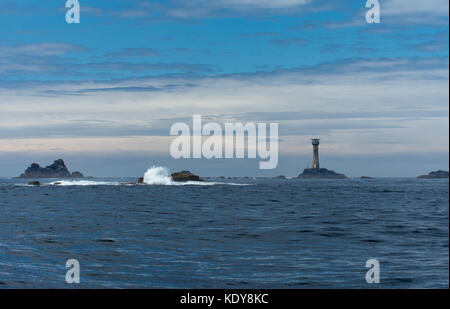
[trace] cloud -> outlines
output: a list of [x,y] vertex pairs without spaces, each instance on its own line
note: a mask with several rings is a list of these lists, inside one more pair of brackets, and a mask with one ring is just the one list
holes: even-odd
[[438,41],[428,41],[426,42],[419,43],[413,44],[408,44],[409,48],[420,51],[425,52],[435,52],[444,51],[446,48],[448,51],[448,46],[449,46],[448,42]]
[[380,24],[367,24],[365,20],[365,15],[368,9],[366,7],[359,10],[349,18],[343,21],[337,22],[329,22],[324,25],[329,28],[362,27],[371,27],[374,29],[378,29],[381,31],[384,29],[390,30],[388,29],[394,26],[403,26],[407,27],[418,24],[439,25],[448,25],[448,18],[449,4],[447,0],[428,0],[430,1],[416,0],[407,1],[401,0],[387,0],[383,1],[380,1]]
[[216,0],[192,0],[188,1],[180,0],[170,0],[163,2],[139,1],[131,1],[127,2],[127,6],[114,10],[90,6],[85,12],[98,16],[101,15],[110,15],[122,18],[135,18],[139,19],[154,18],[165,18],[188,19],[219,17],[228,16],[228,17],[245,16],[257,16],[275,14],[293,14],[302,10],[306,6],[310,4],[314,0]]
[[87,48],[79,45],[70,44],[62,43],[37,43],[35,44],[14,45],[12,46],[4,45],[0,45],[0,54],[2,58],[8,56],[20,55],[37,56],[50,56],[65,55],[71,53],[78,53],[87,51]]
[[72,67],[68,64],[75,59],[67,57],[86,52],[90,49],[80,45],[61,43],[37,43],[35,44],[13,45],[0,45],[0,77],[3,76],[9,79],[15,78],[29,74],[39,74],[40,77],[48,75],[59,76],[65,76],[78,74],[76,67]]
[[241,15],[250,16],[258,15],[266,13],[291,13],[299,9],[310,2],[309,0],[279,0],[275,1],[271,0],[193,0],[189,1],[177,0],[171,0],[165,10],[165,14],[170,17],[181,18],[197,18],[219,16],[227,15],[232,16],[237,14]]
[[419,0],[404,1],[400,0],[387,0],[381,7],[381,23],[394,24],[411,25],[418,24],[441,25],[448,25],[449,19],[449,2],[446,0],[429,0],[425,1]]
[[[427,111],[406,110],[359,112],[354,113],[346,112],[330,112],[315,110],[298,111],[298,110],[278,112],[259,112],[209,115],[202,115],[203,124],[212,121],[220,123],[223,127],[225,122],[276,122],[282,124],[279,129],[280,136],[295,136],[294,132],[302,135],[315,134],[328,135],[337,130],[345,131],[366,130],[397,129],[405,128],[407,122],[413,120],[418,121],[425,118],[438,121],[448,115],[448,111],[444,109]],[[118,120],[113,121],[100,119],[74,119],[58,123],[23,125],[12,127],[1,127],[0,139],[65,138],[75,138],[106,137],[110,138],[119,137],[152,136],[168,136],[168,129],[172,124],[177,122],[192,123],[192,115],[181,117],[148,120],[142,123],[133,124]]]
[[226,8],[227,7],[231,7],[237,9],[251,8],[252,9],[284,9],[295,8],[303,5],[309,2],[308,0],[279,0],[275,1],[269,0],[207,0],[209,1],[203,0],[196,0],[199,4],[209,2],[218,7]]
[[119,62],[94,62],[82,64],[84,69],[88,68],[100,71],[110,71],[133,72],[143,72],[153,70],[167,71],[190,72],[213,72],[216,70],[214,66],[210,65],[202,64],[173,63],[149,63]]
[[[100,78],[106,74],[110,77],[127,75],[131,73],[143,73],[151,71],[158,72],[159,74],[178,73],[209,73],[217,71],[216,67],[208,64],[175,62],[147,62],[145,58],[158,56],[159,52],[155,49],[149,48],[128,48],[120,51],[107,53],[102,61],[94,61],[88,62],[84,60],[92,49],[79,45],[60,43],[40,43],[38,44],[12,45],[0,45],[0,77],[7,79],[49,79],[57,77],[71,78],[76,79],[85,79]],[[82,52],[85,57],[78,57]],[[140,58],[141,62],[132,61]]]
[[187,83],[185,84],[176,85],[172,84],[162,85],[157,87],[153,86],[138,86],[100,87],[88,87],[83,89],[71,90],[56,90],[48,89],[41,92],[45,97],[45,95],[52,96],[65,96],[86,95],[94,93],[101,93],[114,92],[123,93],[127,92],[131,93],[148,92],[166,92],[173,91],[180,88],[193,87],[195,86],[192,84]]
[[105,57],[117,59],[129,58],[152,57],[156,57],[160,55],[159,51],[155,49],[151,48],[127,48],[123,50],[118,52],[111,52],[106,54]]
[[381,8],[383,14],[395,16],[420,15],[429,15],[443,17],[448,17],[449,3],[447,0],[429,0],[425,1],[421,0],[410,0],[406,1],[400,0],[387,0],[383,2]]
[[[309,136],[318,136],[326,140],[334,154],[348,155],[348,147],[351,143],[353,154],[426,153],[445,153],[448,149],[448,110],[449,88],[448,58],[415,59],[395,58],[382,58],[373,60],[349,59],[313,66],[247,74],[237,74],[208,77],[149,77],[106,81],[62,82],[10,83],[0,91],[0,149],[10,152],[30,150],[44,152],[51,148],[64,148],[68,151],[75,149],[88,152],[106,149],[123,152],[125,148],[137,150],[146,142],[145,151],[166,152],[170,141],[168,137],[170,125],[179,121],[190,122],[194,113],[200,113],[205,121],[228,122],[278,122],[283,137],[280,146],[280,153],[309,153],[310,145],[306,143],[301,147],[298,141],[308,141]],[[109,144],[122,143],[127,147],[102,148]],[[152,137],[166,141],[153,147]],[[47,91],[53,91],[53,96],[41,96]],[[148,138],[139,140],[136,136],[142,136]]]

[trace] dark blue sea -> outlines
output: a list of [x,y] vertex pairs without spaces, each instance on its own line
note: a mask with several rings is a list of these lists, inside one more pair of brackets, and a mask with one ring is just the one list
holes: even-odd
[[[449,288],[449,180],[425,180],[402,178],[327,180],[268,179],[208,179],[203,183],[175,184],[162,182],[156,185],[120,184],[137,180],[134,178],[99,178],[63,181],[58,185],[52,185],[56,180],[41,180],[44,185],[39,187],[27,186],[28,180],[2,178],[0,182],[0,288],[293,288]],[[67,259],[77,259],[80,264],[80,283],[69,285],[65,280]],[[365,264],[368,259],[377,259],[380,264],[380,284],[368,284],[364,278],[368,269]]]

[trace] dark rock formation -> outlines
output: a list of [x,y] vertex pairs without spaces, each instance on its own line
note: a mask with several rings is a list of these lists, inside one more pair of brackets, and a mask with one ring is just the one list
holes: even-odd
[[365,176],[361,176],[360,179],[374,179],[374,177]]
[[431,172],[427,175],[422,175],[417,177],[417,178],[422,179],[448,179],[449,177],[449,172],[447,171],[439,170],[437,171],[433,171]]
[[76,172],[70,173],[62,159],[59,159],[54,161],[51,165],[45,167],[45,168],[41,167],[36,163],[31,164],[31,166],[26,169],[25,173],[21,174],[18,178],[80,178],[85,177],[80,172]]
[[38,181],[30,181],[28,184],[28,185],[39,186],[42,184]]
[[172,176],[172,180],[177,182],[196,181],[203,181],[199,176],[195,175],[189,171],[182,171],[180,172],[174,173],[170,176]]
[[73,173],[72,171],[71,178],[83,178],[84,176],[81,172],[75,171]]
[[277,179],[287,179],[286,176],[282,175],[280,175],[273,178]]
[[[204,181],[200,177],[194,174],[189,171],[183,171],[179,172],[171,174],[172,180],[178,182],[197,181]],[[144,184],[144,177],[140,177],[137,182],[139,184]]]
[[303,173],[298,176],[297,177],[297,178],[308,179],[314,178],[321,179],[343,179],[347,178],[344,174],[340,174],[328,169],[324,168],[307,168],[305,169],[304,169]]

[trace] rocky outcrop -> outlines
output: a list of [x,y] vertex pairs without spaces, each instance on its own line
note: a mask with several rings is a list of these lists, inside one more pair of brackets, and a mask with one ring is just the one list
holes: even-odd
[[194,181],[203,181],[199,176],[195,175],[189,171],[180,171],[182,172],[173,173],[171,176],[173,181],[179,182]]
[[81,172],[75,171],[73,173],[72,171],[71,178],[83,178],[84,176]]
[[449,177],[449,172],[447,171],[439,170],[437,171],[433,171],[431,172],[427,175],[422,175],[417,177],[417,178],[422,179],[448,179]]
[[41,167],[36,163],[32,163],[31,166],[26,169],[24,173],[17,178],[84,178],[83,174],[77,171],[72,173],[68,170],[63,160],[59,159],[54,161],[51,165],[45,167]]
[[31,181],[27,184],[30,185],[35,186],[39,186],[42,184],[38,181]]
[[287,179],[287,177],[283,175],[280,175],[273,178],[277,179]]
[[[194,174],[189,171],[182,171],[180,172],[179,172],[171,174],[171,177],[173,181],[178,182],[197,181],[205,181],[198,176]],[[138,184],[144,184],[144,177],[140,177],[137,181]]]
[[374,177],[365,176],[361,176],[360,179],[374,179]]
[[324,168],[307,168],[305,169],[304,169],[303,173],[298,176],[297,177],[297,178],[306,179],[343,179],[347,178],[344,174],[340,174],[328,169]]

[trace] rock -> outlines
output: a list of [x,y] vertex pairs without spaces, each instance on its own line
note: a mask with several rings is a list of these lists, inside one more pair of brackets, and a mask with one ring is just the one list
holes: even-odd
[[27,184],[30,185],[35,186],[39,186],[42,184],[38,181],[31,181]]
[[84,176],[83,174],[77,171],[74,171],[73,173],[72,171],[71,178],[83,178]]
[[195,175],[189,171],[182,171],[180,172],[174,173],[170,176],[172,176],[172,180],[177,182],[196,181],[203,181],[199,176]]
[[31,166],[26,169],[24,173],[17,178],[81,178],[85,176],[79,172],[75,172],[71,174],[67,168],[62,158],[54,161],[51,165],[45,167],[45,168],[41,167],[36,163],[32,163]]
[[427,175],[421,175],[416,178],[423,179],[448,179],[449,177],[449,172],[447,171],[440,170],[436,171],[433,171],[431,172]]
[[324,168],[308,168],[304,169],[303,173],[298,176],[297,177],[297,178],[308,179],[315,179],[313,178],[320,179],[343,179],[347,178],[344,174],[340,174],[328,169]]
[[360,179],[374,179],[374,177],[365,176],[361,176]]
[[137,182],[137,183],[142,184],[144,183],[144,177],[140,177]]
[[282,175],[280,175],[273,178],[277,179],[287,179],[286,176]]

